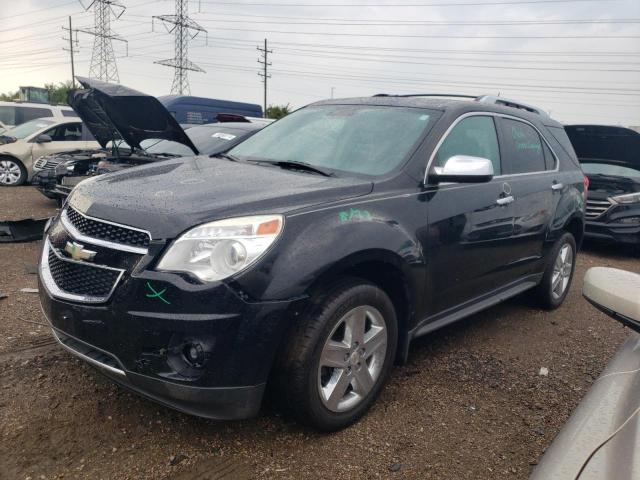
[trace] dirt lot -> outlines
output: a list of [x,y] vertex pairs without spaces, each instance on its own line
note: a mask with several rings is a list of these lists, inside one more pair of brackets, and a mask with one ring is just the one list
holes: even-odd
[[[421,339],[412,345],[409,364],[397,369],[373,410],[355,426],[333,435],[321,435],[304,428],[271,411],[264,411],[259,418],[233,423],[217,423],[173,412],[123,391],[55,345],[41,317],[37,294],[19,292],[23,288],[34,288],[37,284],[33,271],[40,245],[36,243],[0,245],[0,291],[9,297],[0,300],[0,479],[82,478],[93,479],[335,478],[526,479],[534,465],[629,331],[593,309],[579,295],[585,269],[599,264],[640,271],[640,258],[620,249],[588,247],[579,257],[574,284],[565,306],[551,313],[536,309],[524,295]],[[30,188],[0,188],[0,220],[36,216],[54,212],[54,204]],[[537,375],[541,367],[549,368],[549,376]]]

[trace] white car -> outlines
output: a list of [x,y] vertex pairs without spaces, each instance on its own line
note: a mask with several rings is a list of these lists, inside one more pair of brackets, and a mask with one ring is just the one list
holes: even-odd
[[84,127],[81,121],[77,116],[67,118],[42,118],[29,121],[13,128],[0,131],[0,186],[15,186],[23,184],[33,176],[33,164],[40,156],[61,152],[94,148],[99,148],[98,144]]
[[18,102],[8,101],[0,101],[0,123],[4,126],[11,127],[16,126],[31,120],[46,117],[53,117],[57,119],[65,117],[76,117],[75,112],[70,107],[61,105],[53,105],[37,103]]

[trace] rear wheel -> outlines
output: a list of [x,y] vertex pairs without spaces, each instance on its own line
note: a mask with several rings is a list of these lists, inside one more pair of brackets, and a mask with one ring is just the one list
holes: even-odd
[[22,185],[27,180],[27,171],[23,164],[19,160],[9,157],[0,157],[0,185],[5,186],[15,186]]
[[572,233],[564,233],[556,242],[550,252],[548,263],[542,280],[538,286],[536,291],[540,305],[547,309],[554,309],[559,307],[565,299],[569,291],[571,284],[575,268],[576,250],[576,243]]
[[276,374],[279,393],[283,397],[285,409],[299,420],[320,430],[331,431],[343,428],[354,422],[368,410],[380,392],[392,368],[397,342],[397,322],[392,302],[384,292],[374,285],[356,280],[348,280],[336,284],[294,328],[287,347],[278,364]]

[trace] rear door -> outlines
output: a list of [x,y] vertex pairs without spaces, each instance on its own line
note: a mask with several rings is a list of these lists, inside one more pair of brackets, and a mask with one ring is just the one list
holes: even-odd
[[[428,257],[428,277],[426,297],[432,314],[444,313],[505,284],[510,276],[504,268],[506,251],[510,248],[510,241],[513,231],[513,209],[502,181],[498,178],[486,183],[465,184],[445,183],[430,187],[427,197],[429,225],[426,237],[423,241]],[[436,150],[430,168],[443,166],[447,159],[455,155],[466,155],[487,158],[493,162],[494,175],[499,176],[502,172],[501,154],[493,115],[487,114],[467,114],[459,119],[445,136]]]
[[510,251],[509,263],[515,276],[519,277],[539,271],[539,263],[542,259],[544,243],[555,207],[555,197],[559,197],[562,185],[555,180],[557,161],[547,144],[536,128],[530,123],[511,117],[500,117],[499,121],[503,156],[504,174],[502,180],[509,184],[514,198],[514,222],[513,243]]

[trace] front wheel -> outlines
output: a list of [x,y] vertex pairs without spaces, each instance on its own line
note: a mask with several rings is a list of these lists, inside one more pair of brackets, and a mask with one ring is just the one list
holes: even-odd
[[278,363],[276,375],[280,393],[284,398],[285,408],[301,421],[323,431],[334,431],[345,427],[354,422],[368,410],[379,394],[392,368],[397,342],[397,321],[392,302],[382,289],[363,281],[350,280],[337,283],[328,293],[294,328],[285,352]]
[[558,308],[564,301],[569,291],[571,284],[575,268],[576,252],[577,251],[575,239],[571,233],[564,233],[555,243],[550,252],[545,272],[536,292],[540,303],[542,307],[550,310]]
[[8,157],[0,157],[0,185],[5,186],[18,186],[24,184],[27,178],[27,172],[25,167],[19,160]]

